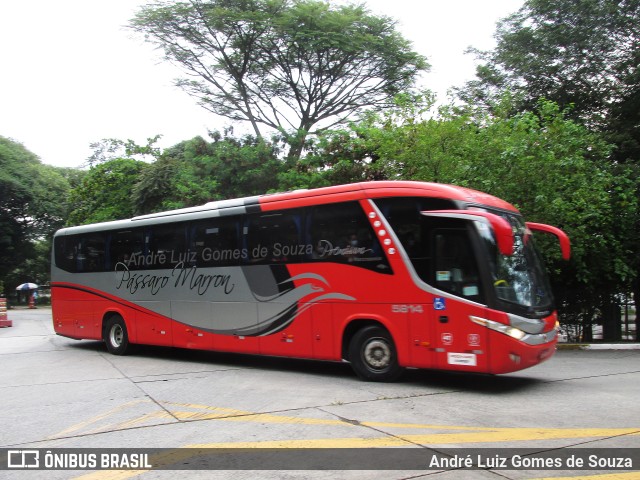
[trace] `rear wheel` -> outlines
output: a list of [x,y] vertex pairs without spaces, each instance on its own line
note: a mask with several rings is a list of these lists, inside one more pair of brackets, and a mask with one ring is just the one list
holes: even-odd
[[125,355],[130,349],[130,347],[126,325],[123,318],[119,315],[113,315],[106,321],[103,332],[103,338],[109,352],[115,355]]
[[396,349],[392,338],[388,331],[380,327],[374,326],[370,326],[362,329],[357,332],[352,339],[349,346],[349,360],[356,374],[361,378],[368,381],[392,381],[398,378],[403,370],[398,363]]

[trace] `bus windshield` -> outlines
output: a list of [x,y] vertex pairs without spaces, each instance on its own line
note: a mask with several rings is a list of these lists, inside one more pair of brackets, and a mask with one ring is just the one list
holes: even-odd
[[474,222],[488,251],[488,263],[493,287],[497,298],[502,301],[528,309],[544,309],[552,307],[553,300],[549,283],[545,269],[535,245],[531,232],[526,228],[524,220],[519,216],[501,212],[500,215],[507,219],[512,226],[514,237],[514,251],[512,256],[503,255],[497,247],[493,233],[487,224],[479,222]]

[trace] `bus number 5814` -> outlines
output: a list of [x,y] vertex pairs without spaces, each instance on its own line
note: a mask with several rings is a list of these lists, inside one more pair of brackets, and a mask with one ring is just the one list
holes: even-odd
[[423,306],[419,305],[395,304],[396,305],[391,305],[391,309],[392,313],[423,313]]

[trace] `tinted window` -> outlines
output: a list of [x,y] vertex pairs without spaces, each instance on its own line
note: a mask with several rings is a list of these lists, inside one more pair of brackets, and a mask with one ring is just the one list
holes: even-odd
[[55,241],[55,259],[57,267],[70,272],[94,272],[103,271],[106,267],[106,248],[105,236],[100,233],[91,233],[93,234],[67,236],[57,237]]
[[239,264],[246,256],[246,252],[243,252],[239,242],[239,226],[240,222],[238,217],[224,217],[220,218],[214,218],[196,222],[192,228],[192,251],[194,251],[197,265],[203,267],[211,267],[235,265]]
[[343,263],[375,270],[384,273],[391,273],[391,269],[383,252],[380,244],[363,210],[357,202],[344,203],[311,207],[309,211],[309,242],[312,247],[312,260]]
[[456,205],[449,200],[433,198],[392,198],[376,200],[376,203],[399,239],[416,272],[421,279],[439,289],[478,302],[484,301],[477,261],[471,238],[472,233],[467,222],[454,219],[421,216],[421,211],[457,209]]
[[64,236],[57,236],[54,241],[55,257],[55,263],[58,268],[71,272],[75,271],[75,260],[74,247],[72,241],[72,237]]
[[249,215],[244,230],[244,247],[247,253],[249,264],[293,263],[305,261],[307,252],[303,236],[304,215],[301,209],[283,211]]
[[260,213],[234,217],[219,217],[188,223],[178,223],[126,229],[109,232],[57,237],[55,241],[55,257],[58,267],[73,272],[113,270],[119,262],[130,270],[167,269],[183,266],[213,267],[252,264],[298,263],[319,261],[349,264],[383,273],[392,273],[378,240],[363,210],[357,202],[344,203]]
[[469,230],[464,224],[460,228],[452,229],[438,228],[434,229],[432,237],[434,256],[433,284],[438,288],[447,292],[475,301],[482,301],[481,282],[475,253],[469,235]]
[[443,210],[456,208],[454,203],[449,200],[434,198],[405,197],[387,198],[375,200],[376,204],[393,229],[419,276],[425,281],[429,281],[431,266],[431,247],[429,239],[429,232],[420,212],[430,210]]
[[193,265],[195,258],[190,253],[187,248],[187,232],[185,223],[159,225],[146,229],[144,233],[144,243],[143,254],[137,263],[137,267],[143,269],[160,269],[173,268],[180,264],[185,267]]
[[109,244],[110,248],[110,265],[113,269],[117,263],[124,263],[130,270],[142,269],[146,269],[147,260],[144,256],[143,229],[131,229],[112,232]]

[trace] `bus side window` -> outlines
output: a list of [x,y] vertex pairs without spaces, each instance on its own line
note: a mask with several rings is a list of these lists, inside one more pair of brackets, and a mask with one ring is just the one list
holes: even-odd
[[438,228],[433,231],[434,265],[434,285],[440,289],[471,300],[478,301],[482,300],[480,288],[480,276],[473,248],[469,238],[467,229],[448,229]]
[[112,233],[109,244],[109,256],[111,265],[111,269],[115,269],[116,264],[121,263],[127,266],[130,270],[145,269],[142,258],[143,256],[143,231],[139,229],[126,230],[116,231]]
[[199,221],[194,225],[192,233],[192,249],[195,253],[197,265],[200,267],[212,267],[238,265],[241,263],[243,256],[238,237],[239,229],[239,217],[219,217]]
[[256,264],[289,263],[296,263],[304,260],[304,249],[300,248],[302,241],[303,211],[298,209],[250,215],[247,219],[245,231],[245,246],[249,263]]
[[383,252],[380,244],[363,210],[357,202],[342,203],[318,206],[310,209],[310,215],[309,242],[313,249],[312,260],[340,263],[347,263],[355,266],[362,267],[385,273],[391,273],[391,269]]
[[432,261],[428,229],[421,214],[421,211],[456,208],[450,200],[438,198],[416,197],[392,197],[376,199],[375,202],[399,239],[413,267],[420,278],[425,282],[430,283],[431,267]]
[[106,243],[104,234],[98,233],[86,235],[82,240],[82,249],[83,261],[82,270],[78,271],[91,272],[96,272],[105,271],[106,267],[105,263],[106,259],[105,255]]
[[92,272],[104,271],[106,266],[105,247],[105,238],[103,234],[99,233],[77,235],[60,237],[56,238],[56,265],[63,270],[75,273]]
[[145,233],[144,268],[149,269],[174,268],[179,262],[183,262],[183,266],[187,267],[192,265],[191,260],[187,254],[186,241],[186,225],[182,223],[172,224],[158,225],[151,228]]
[[75,273],[77,270],[76,260],[78,253],[78,236],[61,236],[55,238],[55,258],[56,266],[61,269],[66,271]]

